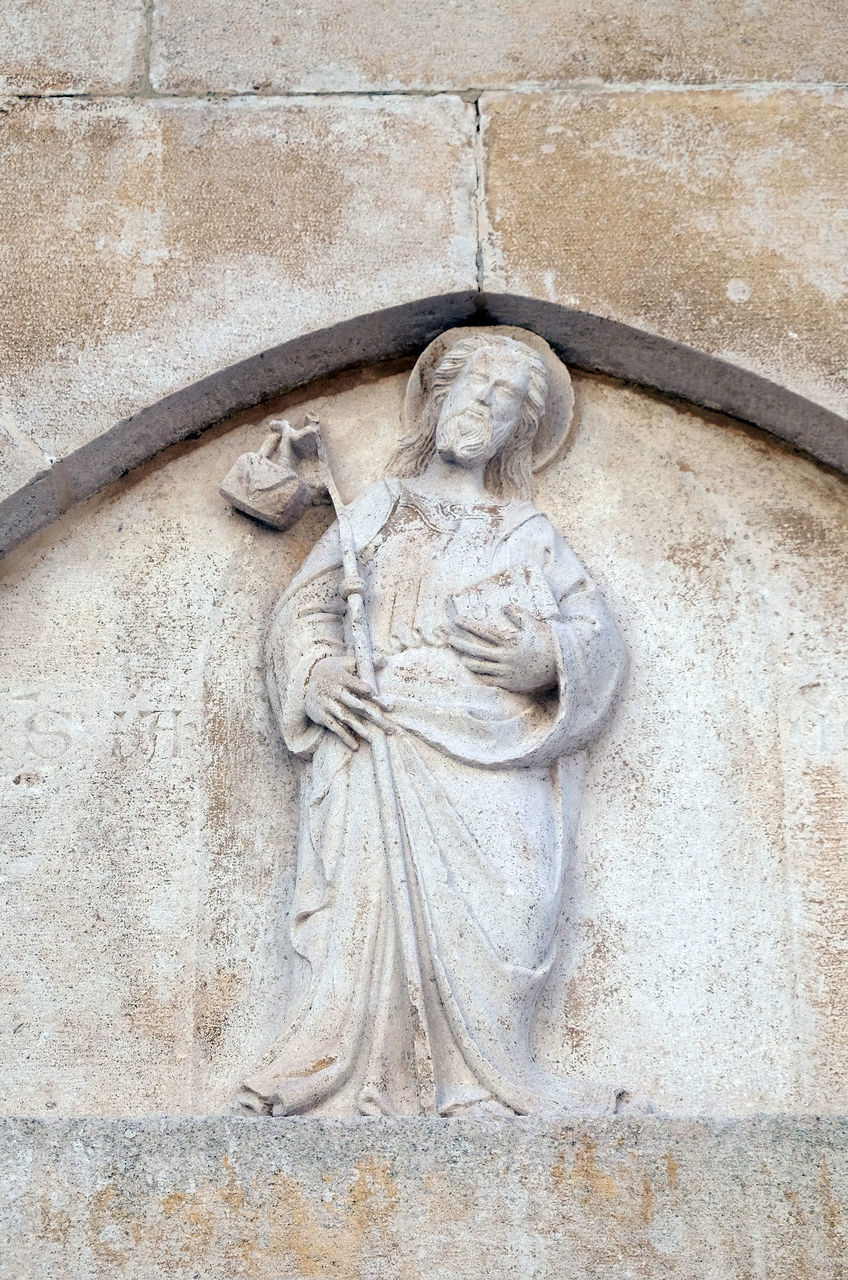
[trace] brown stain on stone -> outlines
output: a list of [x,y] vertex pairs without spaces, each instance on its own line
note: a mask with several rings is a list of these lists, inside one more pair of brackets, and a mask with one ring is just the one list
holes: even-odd
[[251,706],[254,690],[246,685],[236,690],[218,683],[216,670],[207,673],[204,685],[204,733],[210,754],[209,767],[204,780],[208,861],[208,877],[211,900],[210,937],[213,941],[226,930],[230,906],[228,895],[232,881],[250,873],[253,863],[250,835],[250,813],[245,811],[244,778],[249,775],[253,746],[249,723],[242,711],[243,706]]
[[716,570],[722,563],[727,553],[733,546],[731,539],[712,533],[695,534],[687,540],[669,545],[667,552],[668,561],[685,572],[699,578]]
[[224,969],[200,977],[195,988],[194,1001],[194,1035],[201,1050],[211,1054],[217,1047],[222,1037],[230,1014],[237,1001],[240,989],[239,973],[231,969]]
[[848,1233],[845,1228],[845,1210],[834,1193],[830,1169],[826,1157],[822,1154],[819,1167],[819,1176],[818,1180],[821,1198],[821,1209],[826,1234],[831,1251],[837,1267],[834,1280],[843,1280],[848,1273]]
[[[21,371],[56,357],[57,349],[76,352],[108,331],[131,327],[150,304],[140,305],[133,295],[132,280],[138,261],[133,252],[115,252],[125,233],[121,205],[108,194],[123,182],[126,171],[135,167],[138,182],[147,178],[149,194],[156,188],[151,156],[138,146],[132,125],[115,109],[101,102],[88,111],[80,103],[67,104],[57,112],[32,101],[19,104],[5,118],[6,144],[27,154],[25,179],[33,217],[9,219],[6,234],[9,253],[6,284],[10,297],[21,299],[18,322],[4,332],[4,358]],[[11,210],[20,205],[14,193],[24,178],[17,164],[7,163],[0,171],[0,197]],[[49,264],[61,260],[62,288],[58,288]],[[73,157],[68,164],[56,163],[59,157]]]
[[679,1163],[673,1154],[670,1152],[666,1154],[665,1160],[666,1176],[669,1189],[673,1192],[677,1190],[679,1169]]
[[332,1057],[324,1057],[314,1062],[301,1073],[305,1076],[309,1076],[320,1072],[326,1069],[334,1063],[336,1059]]
[[775,537],[782,549],[797,557],[804,558],[808,557],[832,563],[834,572],[842,573],[843,580],[848,573],[848,532],[844,523],[835,516],[829,518],[816,512],[784,504],[769,503],[764,506],[762,513],[768,530]]
[[785,1188],[783,1193],[788,1205],[793,1225],[801,1227],[805,1226],[807,1222],[807,1217],[804,1212],[799,1194],[791,1189]]
[[817,1024],[816,1054],[832,1088],[840,1095],[844,1088],[844,1063],[848,1047],[848,953],[839,945],[848,935],[848,877],[845,870],[845,849],[848,842],[848,775],[835,763],[809,764],[797,780],[796,793],[803,806],[806,852],[802,883],[804,909],[803,934],[809,954],[806,976],[807,999],[815,1013]]
[[347,1201],[353,1222],[363,1232],[372,1228],[384,1229],[398,1207],[398,1189],[388,1161],[380,1160],[373,1155],[355,1162],[355,1175],[347,1195]]
[[[415,1176],[428,1162],[406,1149],[410,1167],[377,1153],[360,1154],[351,1165],[329,1142],[325,1168],[316,1167],[313,1152],[301,1146],[300,1179],[290,1168],[266,1167],[242,1148],[241,1157],[225,1155],[199,1172],[189,1147],[179,1180],[157,1190],[158,1180],[174,1176],[170,1164],[157,1165],[154,1143],[140,1167],[131,1160],[100,1169],[108,1184],[73,1198],[71,1215],[51,1203],[58,1187],[46,1191],[39,1216],[52,1248],[88,1251],[86,1276],[101,1280],[124,1274],[181,1275],[185,1266],[209,1279],[279,1280],[280,1275],[358,1280],[377,1274],[419,1280],[423,1257],[432,1263],[436,1241],[461,1275],[501,1274],[489,1261],[502,1249],[505,1275],[515,1230],[527,1242],[541,1237],[550,1263],[619,1274],[622,1267],[639,1280],[661,1280],[686,1274],[707,1248],[711,1262],[722,1272],[783,1280],[817,1280],[825,1274],[843,1280],[846,1238],[840,1183],[829,1160],[812,1145],[798,1168],[789,1150],[779,1169],[755,1158],[740,1138],[730,1164],[724,1138],[710,1148],[682,1146],[696,1178],[672,1212],[661,1174],[670,1154],[652,1141],[649,1124],[642,1139],[638,1130],[592,1137],[585,1129],[566,1129],[558,1140],[549,1185],[539,1178],[553,1152],[542,1138],[540,1170],[532,1147],[518,1145],[533,1168],[505,1167],[497,1138],[482,1140],[480,1168],[461,1155],[444,1166],[443,1175]],[[738,1236],[753,1202],[761,1219],[759,1252]],[[438,1139],[432,1147],[435,1162],[446,1155]],[[145,1168],[157,1170],[154,1186]]]
[[681,599],[690,601],[704,595],[714,610],[720,611],[725,618],[733,616],[736,608],[727,588],[728,564],[734,552],[734,545],[731,539],[710,530],[669,544],[666,550],[666,560],[679,571],[683,581],[677,580],[677,592]]
[[624,1137],[619,1138],[618,1149],[605,1150],[606,1158],[616,1153],[613,1167],[598,1160],[598,1145],[585,1133],[576,1129],[566,1149],[560,1152],[551,1167],[551,1177],[557,1205],[552,1221],[557,1235],[561,1234],[563,1222],[568,1222],[574,1251],[592,1259],[594,1266],[612,1268],[610,1275],[624,1264],[633,1269],[627,1273],[644,1280],[656,1280],[677,1274],[675,1262],[657,1250],[650,1235],[658,1210],[662,1210],[664,1198],[656,1179],[653,1161],[643,1159],[638,1151],[623,1149]]
[[233,953],[232,913],[241,887],[258,873],[250,838],[250,814],[244,811],[244,778],[250,776],[252,753],[251,734],[240,708],[251,703],[254,692],[246,687],[235,693],[219,680],[214,664],[204,680],[204,717],[202,730],[209,757],[203,780],[205,811],[204,841],[206,856],[198,924],[198,972],[195,980],[193,1017],[196,1063],[200,1068],[213,1062],[226,1034],[229,1022],[237,1008],[242,987],[238,974],[244,972]]
[[[127,1263],[130,1256],[130,1243],[125,1232],[117,1233],[110,1230],[116,1218],[124,1219],[120,1202],[120,1194],[116,1186],[110,1183],[91,1195],[88,1213],[84,1225],[87,1244],[99,1267],[113,1268]],[[116,1234],[120,1240],[122,1233],[123,1239],[121,1243],[113,1243]]]
[[292,92],[345,90],[360,92],[413,89],[447,90],[480,85],[509,88],[530,83],[555,87],[597,79],[615,82],[657,80],[702,83],[727,80],[791,79],[799,73],[799,55],[811,78],[840,79],[848,54],[837,4],[815,0],[783,19],[773,0],[749,9],[721,0],[696,8],[671,0],[655,0],[636,7],[612,0],[588,6],[571,3],[485,3],[475,6],[398,6],[379,0],[365,14],[340,0],[318,0],[306,10],[285,10],[252,0],[239,9],[243,20],[235,27],[226,0],[212,0],[202,8],[202,25],[195,5],[168,6],[159,22],[167,59],[159,91],[203,93],[228,88]]
[[238,258],[249,252],[284,264],[287,276],[304,283],[313,274],[315,250],[327,250],[340,233],[342,212],[352,198],[352,179],[345,177],[344,154],[351,143],[331,144],[337,137],[331,116],[316,115],[311,106],[292,104],[282,120],[273,108],[254,112],[209,111],[206,103],[201,110],[162,113],[162,146],[168,162],[166,193],[192,191],[192,200],[170,198],[163,202],[163,237],[169,251],[185,262],[205,264],[214,256]]
[[[16,323],[3,326],[0,353],[6,366],[20,375],[44,363],[74,361],[88,346],[147,326],[160,327],[163,310],[184,304],[186,295],[205,288],[209,272],[223,279],[260,268],[292,283],[316,287],[316,271],[342,249],[363,166],[372,174],[384,153],[389,157],[394,125],[413,137],[419,126],[377,110],[356,129],[340,128],[342,111],[333,104],[213,103],[82,101],[43,102],[27,100],[10,103],[4,114],[5,165],[0,166],[0,200],[12,214],[5,223],[4,293]],[[434,167],[424,183],[436,195],[441,175]],[[203,304],[212,316],[215,300]]]
[[314,1208],[294,1177],[280,1173],[273,1176],[268,1211],[269,1223],[268,1254],[275,1259],[291,1258],[297,1269],[297,1274],[306,1280],[327,1275],[337,1276],[342,1280],[356,1280],[354,1250],[344,1232],[338,1230],[330,1215],[316,1215]]
[[183,1026],[186,1009],[185,1000],[180,992],[169,998],[153,985],[139,988],[131,988],[129,995],[122,1008],[122,1015],[129,1021],[134,1036],[142,1036],[155,1041],[164,1048],[175,1049],[183,1035]]
[[604,917],[597,919],[583,919],[577,925],[577,963],[566,984],[564,999],[564,1032],[568,1039],[573,1054],[578,1055],[582,1046],[591,1036],[591,1024],[597,1007],[614,996],[618,988],[614,975],[615,962],[624,945],[625,927],[621,922]]
[[[331,1197],[317,1204],[312,1193],[289,1174],[277,1171],[265,1182],[242,1185],[238,1171],[226,1155],[220,1160],[223,1180],[201,1179],[195,1186],[155,1196],[147,1210],[129,1190],[110,1185],[93,1196],[87,1222],[87,1237],[100,1242],[97,1274],[107,1275],[130,1259],[132,1242],[144,1239],[151,1266],[172,1267],[185,1257],[213,1247],[218,1258],[226,1258],[235,1275],[251,1276],[252,1280],[273,1280],[282,1266],[294,1266],[298,1275],[311,1278],[332,1274],[342,1280],[358,1280],[365,1273],[366,1259],[383,1253],[399,1203],[399,1193],[389,1163],[371,1155],[358,1160]],[[405,1266],[395,1274],[410,1276]]]
[[15,2],[3,7],[8,16],[2,28],[2,92],[7,95],[91,94],[134,91],[141,68],[142,8],[136,0],[117,0],[104,10],[97,0],[78,0],[71,8],[57,9],[50,0],[27,0],[22,4]]
[[578,1188],[584,1198],[590,1200],[610,1201],[619,1196],[621,1189],[614,1179],[599,1166],[597,1159],[597,1144],[586,1136],[582,1136],[578,1141],[571,1170],[566,1175],[560,1170],[554,1173],[555,1180],[560,1181],[565,1177]]
[[[670,93],[644,90],[636,93],[496,97],[486,101],[487,201],[493,228],[492,239],[512,289],[565,300],[571,304],[677,338],[703,350],[752,358],[773,377],[785,370],[806,380],[811,369],[843,396],[848,390],[848,340],[842,319],[844,291],[838,282],[839,263],[823,239],[828,220],[838,217],[848,180],[848,115],[839,100],[817,94]],[[742,302],[727,296],[738,279],[750,293]]]
[[643,1224],[648,1225],[652,1221],[654,1214],[654,1197],[653,1186],[648,1171],[644,1170],[642,1176],[642,1181],[639,1214],[639,1216]]
[[41,1195],[38,1207],[39,1221],[39,1238],[63,1246],[67,1246],[73,1225],[73,1221],[69,1212],[65,1209],[57,1208],[51,1205],[46,1195]]

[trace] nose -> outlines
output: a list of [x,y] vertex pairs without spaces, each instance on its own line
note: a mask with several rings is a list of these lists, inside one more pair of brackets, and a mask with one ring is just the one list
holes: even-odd
[[480,386],[476,398],[480,403],[489,406],[491,403],[495,385],[495,378],[491,377],[488,381]]

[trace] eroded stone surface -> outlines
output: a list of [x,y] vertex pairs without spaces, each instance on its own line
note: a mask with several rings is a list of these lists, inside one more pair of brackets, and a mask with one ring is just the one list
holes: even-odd
[[280,342],[355,315],[475,284],[473,108],[454,98],[361,100],[240,100],[228,102],[18,102],[2,116],[0,194],[5,212],[2,324],[3,412],[48,455],[62,456],[163,395]]
[[4,423],[0,418],[0,493],[12,493],[31,483],[36,476],[49,469],[49,461],[35,443],[14,428],[11,423]]
[[284,8],[253,0],[234,8],[221,0],[203,3],[155,0],[152,78],[157,88],[166,93],[264,89],[290,91],[505,88],[525,84],[560,86],[576,81],[653,81],[842,80],[848,54],[844,17],[837,1],[821,0],[789,11],[776,0],[748,7],[737,0],[709,0],[695,9],[679,0],[655,0],[635,6],[624,0],[607,0],[591,6],[522,0],[489,0],[474,6],[457,3],[377,3],[364,9],[333,0]]
[[477,1277],[650,1280],[844,1280],[848,1229],[848,1134],[844,1120],[807,1121],[786,1118],[735,1122],[612,1121],[552,1129],[525,1121],[281,1122],[243,1120],[4,1122],[0,1160],[5,1248],[0,1271],[5,1280],[114,1280],[234,1280],[306,1280],[311,1277],[473,1280]]
[[848,409],[848,331],[845,324],[848,245],[848,101],[842,91],[656,91],[549,95],[483,97],[487,220],[484,288],[528,294],[613,318],[708,352],[767,377],[843,415]]
[[[337,517],[275,607],[266,652],[268,693],[284,744],[303,761],[302,802],[291,932],[296,961],[291,998],[271,1052],[246,1078],[242,1104],[261,1114],[383,1115],[614,1114],[618,1082],[561,1078],[542,1069],[531,1051],[533,1014],[558,947],[563,889],[579,823],[585,750],[604,730],[623,680],[627,657],[619,630],[588,571],[546,517],[529,503],[537,440],[545,435],[558,454],[567,439],[574,393],[565,367],[536,334],[455,328],[429,345],[410,374],[403,444],[384,478],[346,505],[339,501],[330,469],[324,475]],[[292,528],[301,511],[291,507],[292,455],[277,463],[249,454],[242,492],[279,493],[286,524],[263,511],[258,518],[276,528]],[[321,442],[320,427],[312,418],[299,434],[286,422],[284,439]]]
[[0,92],[37,94],[129,91],[137,85],[142,72],[144,59],[143,44],[146,37],[144,0],[15,0],[6,0],[0,12]]
[[[584,375],[576,377],[578,424],[568,456],[542,476],[537,501],[592,570],[624,631],[632,665],[617,713],[590,760],[580,838],[569,882],[561,957],[540,1011],[535,1048],[554,1071],[625,1080],[661,1109],[678,1114],[845,1108],[846,870],[840,853],[848,786],[843,598],[846,564],[844,481],[741,429]],[[296,771],[278,738],[264,695],[261,642],[271,604],[329,520],[317,507],[287,535],[264,529],[228,509],[217,488],[236,456],[264,440],[263,409],[172,452],[78,509],[6,559],[2,615],[4,840],[11,854],[5,874],[3,1092],[8,1111],[124,1114],[223,1110],[244,1072],[271,1045],[287,990],[286,913],[291,897],[297,824]],[[407,373],[389,368],[346,377],[272,407],[296,420],[307,406],[327,424],[330,455],[346,500],[380,476],[394,445]]]

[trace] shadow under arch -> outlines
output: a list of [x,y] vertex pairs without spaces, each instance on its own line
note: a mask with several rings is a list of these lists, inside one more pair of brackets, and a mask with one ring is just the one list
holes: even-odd
[[232,413],[344,369],[413,353],[447,327],[469,323],[511,324],[526,327],[545,338],[569,366],[614,376],[677,397],[761,428],[819,461],[848,473],[848,419],[801,395],[737,365],[634,326],[554,303],[516,294],[465,291],[430,297],[369,313],[300,336],[223,369],[135,413],[54,464],[0,504],[0,554],[168,446],[199,433]]

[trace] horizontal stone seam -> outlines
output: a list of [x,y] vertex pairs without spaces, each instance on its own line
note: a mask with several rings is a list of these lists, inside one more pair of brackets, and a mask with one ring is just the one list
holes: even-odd
[[[467,102],[476,102],[482,96],[577,95],[596,96],[617,94],[666,93],[727,93],[754,92],[764,95],[790,92],[825,96],[848,89],[848,81],[770,81],[674,82],[657,80],[651,81],[591,82],[577,81],[558,84],[525,82],[512,86],[446,86],[438,88],[320,90],[264,88],[260,89],[214,90],[198,93],[159,92],[143,82],[137,90],[36,92],[6,88],[0,92],[0,101],[141,101],[217,102],[241,99],[282,100],[295,98],[364,99],[376,97],[425,98],[456,96]],[[145,71],[141,80],[148,79]]]
[[[510,1133],[547,1136],[558,1142],[569,1141],[585,1132],[648,1134],[652,1131],[679,1130],[718,1135],[740,1131],[796,1128],[811,1131],[848,1129],[848,1111],[807,1110],[753,1111],[737,1114],[722,1112],[647,1113],[600,1116],[516,1116],[484,1119],[411,1116],[383,1116],[369,1120],[295,1114],[268,1123],[254,1116],[216,1113],[122,1113],[103,1115],[94,1113],[62,1114],[54,1112],[47,1114],[8,1113],[0,1117],[0,1130],[28,1130],[50,1134],[63,1129],[122,1130],[119,1136],[130,1141],[145,1130],[158,1134],[181,1129],[218,1129],[223,1131],[263,1133],[277,1138],[319,1131],[373,1138],[422,1132],[480,1134]],[[122,1132],[128,1124],[139,1132],[130,1136]]]

